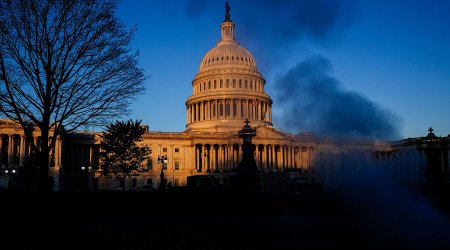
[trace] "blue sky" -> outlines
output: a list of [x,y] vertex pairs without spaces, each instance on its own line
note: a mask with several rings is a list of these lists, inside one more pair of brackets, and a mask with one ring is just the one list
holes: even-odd
[[[274,98],[274,127],[283,128],[283,107],[277,105],[276,79],[309,57],[319,55],[330,61],[333,77],[339,81],[344,89],[358,93],[401,118],[400,133],[401,138],[424,136],[429,126],[433,127],[437,135],[450,135],[450,1],[327,1],[306,1],[282,0],[278,1],[268,0],[254,1],[230,1],[232,19],[236,26],[236,36],[241,45],[249,50],[255,58],[259,69],[266,79],[266,92]],[[128,26],[138,25],[132,46],[140,51],[140,63],[150,77],[146,82],[146,94],[137,97],[131,108],[133,112],[131,118],[140,119],[155,131],[181,131],[185,129],[186,118],[184,101],[192,94],[191,82],[198,70],[201,59],[220,40],[220,25],[224,17],[224,1],[190,0],[170,0],[160,1],[131,0],[121,1],[116,15]]]

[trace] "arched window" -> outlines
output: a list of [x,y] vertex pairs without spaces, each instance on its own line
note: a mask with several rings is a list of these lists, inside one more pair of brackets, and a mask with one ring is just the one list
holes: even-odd
[[236,88],[236,79],[233,79],[233,88]]
[[242,80],[240,78],[239,83],[239,88],[242,88]]
[[229,88],[229,79],[226,79],[226,88]]
[[253,81],[250,81],[250,89],[253,89]]
[[213,87],[215,90],[216,88],[216,80],[214,80]]
[[231,113],[229,112],[231,112],[230,109],[230,101],[226,101],[226,117],[229,117]]
[[208,90],[212,89],[211,88],[211,81],[209,81],[208,84]]
[[244,87],[245,88],[247,89],[248,88],[248,84],[247,80],[245,80]]
[[220,88],[223,88],[223,80],[221,78],[220,83]]

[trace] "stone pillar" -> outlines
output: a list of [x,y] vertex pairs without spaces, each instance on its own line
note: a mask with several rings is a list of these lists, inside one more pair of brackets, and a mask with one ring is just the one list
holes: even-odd
[[12,164],[13,152],[13,143],[14,135],[8,135],[8,164]]
[[262,162],[261,167],[262,171],[266,171],[267,167],[266,169],[266,154],[267,150],[266,149],[266,145],[261,145],[263,146],[261,151],[262,157]]
[[24,135],[20,135],[20,142],[19,151],[20,149],[19,154],[19,165],[22,166],[23,166],[25,159],[25,137]]
[[59,170],[61,168],[62,158],[62,140],[58,138],[56,142],[57,148],[55,158],[57,163],[55,163],[55,168],[57,168]]
[[212,144],[211,147],[211,171],[215,171],[216,167],[216,149],[214,144]]
[[197,146],[198,145],[194,144],[194,148],[195,162],[194,160],[195,164],[195,171],[197,171],[198,172],[200,164],[199,163],[198,151],[199,151]]
[[269,104],[268,106],[268,121],[271,122],[272,122],[271,108]]
[[201,102],[199,103],[200,107],[200,119],[198,120],[203,121],[204,121],[204,107],[203,102]]
[[241,100],[239,99],[237,99],[236,107],[237,109],[236,117],[239,118],[243,117],[242,116],[241,105]]
[[274,149],[275,153],[274,151],[275,159],[275,168],[277,172],[279,172],[280,164],[280,155],[279,157],[280,148],[279,146],[275,146]]
[[195,154],[195,144],[193,148],[192,144],[191,146],[187,146],[188,151],[188,155],[189,157],[185,160],[185,164],[189,164],[186,166],[189,168],[189,172],[193,172],[193,168],[194,168],[196,163]]
[[168,170],[172,171],[173,173],[174,169],[174,153],[173,155],[174,147],[173,149],[174,145],[172,144],[171,143],[169,147],[168,164]]
[[222,164],[222,158],[223,152],[222,145],[218,145],[218,160],[217,165],[218,163],[218,169],[222,171],[223,171]]

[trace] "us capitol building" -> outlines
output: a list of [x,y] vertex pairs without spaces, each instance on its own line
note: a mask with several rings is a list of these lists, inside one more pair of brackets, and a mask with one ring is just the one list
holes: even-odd
[[[156,132],[147,130],[141,143],[150,146],[152,151],[146,164],[148,172],[136,173],[127,179],[126,189],[138,189],[145,185],[159,187],[161,167],[166,179],[173,186],[187,186],[187,177],[197,175],[213,176],[221,184],[227,185],[229,173],[238,166],[242,155],[242,139],[237,136],[247,118],[251,126],[256,129],[256,136],[252,139],[256,149],[254,157],[260,172],[269,174],[282,172],[294,177],[307,176],[307,181],[320,183],[331,188],[339,184],[339,169],[349,165],[354,171],[360,171],[364,168],[378,166],[388,168],[406,182],[421,182],[427,163],[425,150],[428,146],[420,141],[408,144],[405,140],[394,142],[363,140],[339,140],[317,137],[310,133],[292,134],[281,131],[272,125],[272,99],[265,91],[266,82],[251,54],[239,44],[234,35],[235,25],[231,20],[228,4],[225,17],[221,25],[221,39],[201,60],[199,70],[192,82],[193,93],[186,101],[186,130],[182,132]],[[97,190],[121,188],[118,181],[104,177],[99,177],[99,167],[100,133],[73,133],[64,135],[53,150],[50,172],[54,180],[56,190],[77,190],[81,188],[82,179],[89,175],[89,189]],[[24,142],[24,138],[19,126],[4,119],[0,129],[0,156],[2,164],[9,162],[21,166],[29,153]],[[448,139],[444,138],[441,166],[448,171],[449,161]],[[0,177],[0,185],[5,186],[5,177]]]

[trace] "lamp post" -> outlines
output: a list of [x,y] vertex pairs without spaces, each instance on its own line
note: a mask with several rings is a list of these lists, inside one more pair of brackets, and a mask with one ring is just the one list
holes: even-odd
[[164,164],[167,164],[168,160],[168,159],[167,155],[163,156],[158,156],[157,162],[161,164],[160,183],[159,189],[162,191],[164,191],[166,188],[166,186],[164,174]]
[[89,177],[89,173],[91,172],[92,168],[91,166],[86,167],[82,165],[81,170],[83,174],[83,191],[88,191]]
[[12,189],[12,180],[13,180],[16,173],[16,169],[14,169],[11,167],[6,167],[8,168],[4,169],[4,174],[7,175],[8,175],[8,191],[11,191]]

